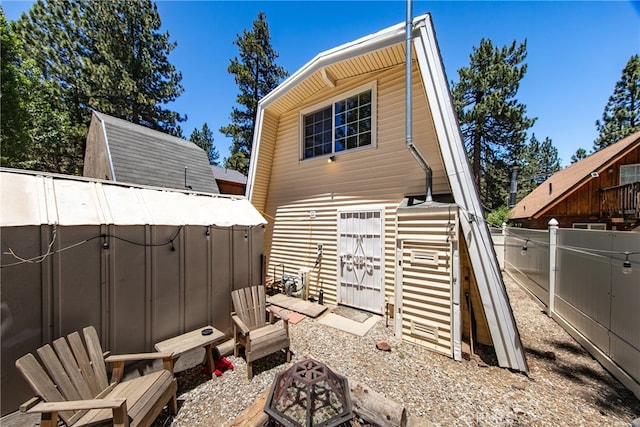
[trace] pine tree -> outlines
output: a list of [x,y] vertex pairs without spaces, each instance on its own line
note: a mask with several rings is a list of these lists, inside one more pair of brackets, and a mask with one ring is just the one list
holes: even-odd
[[253,27],[251,31],[244,30],[242,36],[238,35],[234,43],[239,49],[239,58],[232,59],[228,68],[228,72],[235,75],[235,79],[240,91],[236,99],[239,107],[233,107],[231,115],[231,123],[220,128],[220,132],[233,139],[230,149],[230,156],[225,163],[225,167],[239,171],[244,174],[248,174],[258,101],[276,87],[287,74],[284,68],[275,64],[278,55],[271,45],[266,16],[263,12],[259,12],[257,19],[253,21]]
[[492,210],[505,204],[509,190],[511,166],[521,159],[527,131],[533,124],[535,120],[526,116],[526,106],[518,102],[515,97],[519,88],[520,80],[524,77],[527,67],[523,62],[526,56],[526,41],[517,46],[515,40],[511,45],[500,48],[495,47],[490,40],[482,39],[479,46],[473,48],[469,67],[458,69],[459,83],[452,83],[452,93],[475,182],[479,189],[484,206]]
[[577,162],[587,157],[588,155],[587,151],[586,150],[582,148],[578,148],[575,153],[571,157],[571,162],[572,164]]
[[137,124],[168,133],[174,133],[177,123],[187,120],[182,116],[161,106],[177,99],[184,91],[180,83],[182,76],[167,59],[177,44],[170,41],[168,32],[160,33],[161,21],[156,4],[148,0],[115,0],[107,1],[93,0],[88,2],[93,15],[89,17],[87,33],[97,55],[93,54],[86,69],[93,78],[91,85],[92,91],[89,101],[92,108]]
[[539,141],[533,133],[529,142],[523,152],[522,164],[519,175],[517,197],[520,200],[540,184],[556,172],[561,169],[561,161],[559,157],[557,148],[552,144],[552,140],[547,137],[542,141]]
[[20,167],[26,158],[30,143],[27,132],[28,114],[23,101],[23,97],[26,92],[26,83],[21,72],[21,61],[18,50],[17,40],[8,25],[4,12],[0,6],[0,62],[1,104],[0,111],[2,115],[0,122],[0,148],[1,152],[0,161],[1,166]]
[[2,151],[1,162],[2,166],[51,172],[74,174],[80,173],[76,165],[76,161],[80,154],[72,140],[74,132],[68,112],[59,110],[57,106],[58,89],[51,81],[44,81],[42,73],[33,60],[24,60],[22,47],[6,23],[4,15],[2,15],[2,112],[0,139],[0,146]]
[[218,166],[219,154],[216,148],[213,143],[214,140],[213,133],[208,126],[207,123],[204,123],[201,130],[194,129],[189,139],[190,141],[194,143],[201,148],[207,153],[210,164]]
[[[68,162],[60,158],[61,163],[68,163],[67,173],[81,173],[86,136],[92,108],[157,130],[173,133],[177,122],[185,119],[178,114],[161,106],[174,100],[184,91],[180,85],[181,76],[168,61],[168,55],[176,45],[168,41],[169,33],[159,33],[160,19],[155,4],[149,0],[115,1],[86,0],[37,0],[27,14],[23,14],[13,27],[24,50],[25,59],[32,60],[51,93],[48,98],[53,112],[69,118],[70,123],[64,126],[64,134],[59,141],[68,145],[57,151],[73,157]],[[40,135],[40,141],[47,140],[46,135]]]
[[631,57],[622,71],[622,78],[615,84],[614,92],[609,99],[602,117],[602,121],[596,120],[596,126],[599,134],[593,145],[594,152],[602,149],[618,141],[631,134],[640,130],[640,55],[635,54]]

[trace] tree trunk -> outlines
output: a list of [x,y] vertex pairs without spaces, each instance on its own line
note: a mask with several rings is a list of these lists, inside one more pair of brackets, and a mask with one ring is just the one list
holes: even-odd
[[372,425],[382,427],[405,427],[407,423],[407,417],[406,410],[402,405],[388,399],[382,395],[372,390],[361,383],[349,381],[351,395],[352,410],[356,415]]

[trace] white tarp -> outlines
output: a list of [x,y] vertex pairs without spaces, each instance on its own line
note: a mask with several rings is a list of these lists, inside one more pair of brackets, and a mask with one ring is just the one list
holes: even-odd
[[64,226],[105,224],[122,225],[178,225],[254,226],[268,223],[249,201],[243,197],[186,192],[130,186],[83,178],[39,173],[12,172],[4,168],[0,173],[0,227],[56,224]]

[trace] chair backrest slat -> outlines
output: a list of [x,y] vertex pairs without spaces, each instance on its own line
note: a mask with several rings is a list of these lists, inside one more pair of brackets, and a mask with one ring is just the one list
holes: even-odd
[[109,385],[104,358],[103,352],[97,332],[93,326],[83,328],[83,332],[88,351],[100,389],[103,390]]
[[79,400],[82,398],[76,389],[64,368],[61,362],[51,346],[47,344],[37,350],[37,352],[44,366],[45,366],[54,382],[66,400]]
[[251,330],[259,328],[265,325],[266,321],[266,298],[263,286],[255,286],[238,289],[232,292],[232,298],[235,312],[247,326]]
[[[65,399],[59,391],[46,372],[31,353],[30,353],[17,360],[15,364],[17,369],[27,381],[35,392],[44,400],[50,402],[54,402],[65,401]],[[72,425],[71,419],[75,413],[70,411],[64,411],[59,413],[60,417],[64,420],[67,425]]]
[[94,371],[86,351],[79,334],[75,331],[67,336],[70,346],[77,362],[81,373],[86,382],[89,386],[93,397],[97,396],[100,392],[104,389],[100,387]]
[[79,367],[66,339],[62,337],[53,342],[53,346],[68,376],[83,400],[90,399],[94,397],[87,382],[82,376],[80,367]]

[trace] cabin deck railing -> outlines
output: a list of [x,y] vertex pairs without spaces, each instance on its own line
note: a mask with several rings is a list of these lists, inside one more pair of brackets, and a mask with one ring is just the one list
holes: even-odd
[[607,216],[611,217],[616,216],[640,218],[640,182],[635,182],[607,188],[601,190],[600,199],[600,217]]

